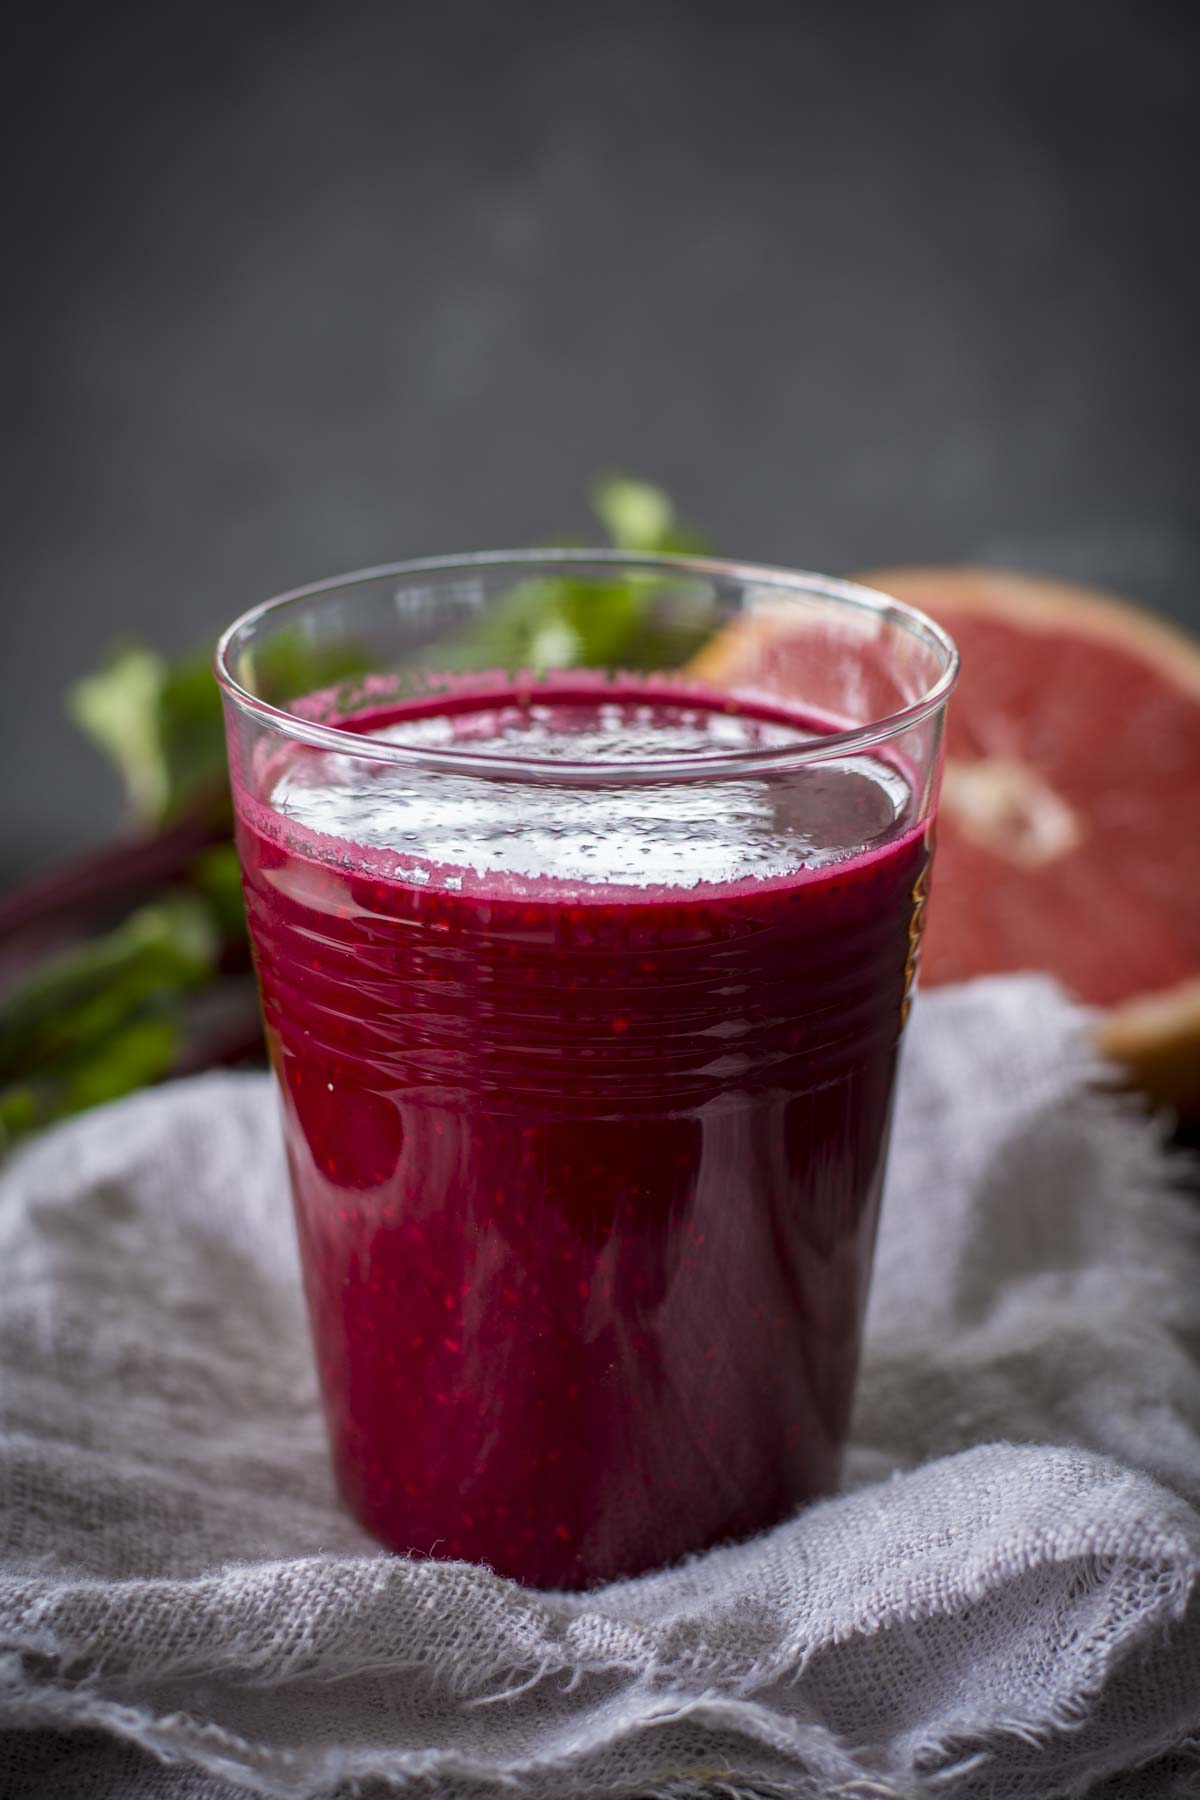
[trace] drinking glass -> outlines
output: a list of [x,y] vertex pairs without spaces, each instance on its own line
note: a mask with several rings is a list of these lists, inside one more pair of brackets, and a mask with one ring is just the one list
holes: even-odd
[[283,1126],[307,1297],[335,1468],[347,1505],[388,1546],[418,1555],[472,1559],[540,1588],[586,1587],[763,1529],[836,1485],[852,1401],[901,1036],[916,974],[948,698],[958,658],[942,629],[902,604],[842,581],[707,560],[560,551],[474,555],[377,569],[282,596],[239,618],[218,648],[245,899]]

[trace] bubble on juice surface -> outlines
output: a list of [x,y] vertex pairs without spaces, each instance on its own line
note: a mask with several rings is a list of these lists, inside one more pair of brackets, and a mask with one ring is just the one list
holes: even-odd
[[554,879],[583,887],[680,888],[784,876],[855,855],[895,834],[909,819],[913,795],[901,771],[881,756],[846,756],[785,770],[719,779],[620,783],[620,764],[651,758],[702,758],[809,743],[816,734],[797,722],[663,700],[547,700],[530,705],[489,702],[449,714],[396,720],[362,736],[363,753],[372,741],[400,742],[419,750],[453,749],[497,756],[613,765],[614,782],[509,781],[372,760],[369,753],[340,754],[299,749],[277,774],[268,799],[287,821],[345,847],[398,854],[393,879],[444,886],[448,871],[535,881]]

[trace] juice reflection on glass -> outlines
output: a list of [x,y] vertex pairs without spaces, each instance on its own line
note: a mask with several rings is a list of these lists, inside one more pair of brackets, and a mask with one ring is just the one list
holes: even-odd
[[[335,1463],[348,1505],[388,1545],[421,1554],[472,1558],[535,1586],[579,1586],[644,1569],[770,1524],[835,1484],[852,1395],[902,1027],[916,965],[951,647],[934,626],[874,595],[800,577],[640,558],[490,559],[389,571],[271,604],[234,626],[220,649],[245,892],[272,1058],[278,1078],[305,1279]],[[469,666],[470,624],[506,599],[531,562],[541,580],[565,564],[576,584],[593,574],[598,608],[625,588],[645,607],[659,666],[545,670]],[[309,652],[354,644],[368,674],[316,693],[270,693],[271,650],[299,630]],[[761,664],[732,692],[686,673],[697,632],[763,640]]]

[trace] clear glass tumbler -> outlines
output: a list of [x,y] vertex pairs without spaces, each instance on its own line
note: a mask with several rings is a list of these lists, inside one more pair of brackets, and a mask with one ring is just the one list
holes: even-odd
[[244,887],[268,1041],[279,1088],[306,1287],[336,1469],[347,1504],[379,1539],[403,1552],[479,1561],[535,1586],[580,1588],[765,1528],[836,1483],[852,1400],[900,1042],[917,964],[954,645],[933,622],[881,595],[807,575],[688,559],[551,551],[473,556],[374,570],[275,599],[236,621],[218,647]]

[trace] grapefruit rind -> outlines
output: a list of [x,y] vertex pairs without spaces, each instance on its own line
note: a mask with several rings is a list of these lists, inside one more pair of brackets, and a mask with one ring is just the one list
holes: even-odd
[[863,584],[936,617],[961,611],[990,615],[1028,631],[1091,637],[1119,648],[1158,669],[1172,686],[1200,697],[1200,642],[1186,630],[1112,594],[1047,577],[964,566],[885,568],[854,578]]

